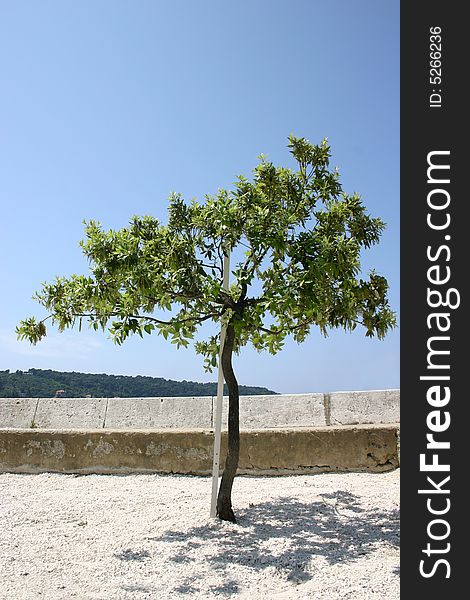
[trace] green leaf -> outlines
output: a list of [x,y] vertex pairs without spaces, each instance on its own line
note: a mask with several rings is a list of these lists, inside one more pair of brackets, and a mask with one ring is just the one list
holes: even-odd
[[[197,336],[202,324],[221,321],[234,327],[236,352],[250,342],[258,351],[279,352],[287,335],[301,344],[314,326],[325,336],[331,328],[341,327],[347,332],[362,324],[366,336],[383,338],[396,323],[395,316],[389,305],[387,280],[373,271],[367,279],[361,272],[361,252],[379,242],[385,226],[381,219],[369,215],[361,196],[342,191],[338,171],[329,167],[331,152],[327,139],[313,145],[305,138],[291,135],[287,145],[296,165],[293,169],[275,165],[263,156],[250,177],[238,176],[232,190],[220,189],[202,202],[186,200],[174,192],[169,199],[167,224],[149,216],[133,216],[128,226],[118,230],[105,230],[99,222],[87,221],[81,247],[90,265],[90,275],[70,275],[45,284],[35,298],[46,310],[51,322],[61,331],[86,322],[95,330],[107,328],[114,342],[120,345],[131,335],[157,332],[177,346],[187,347],[193,339],[196,351],[204,357],[204,369],[217,367],[219,336],[201,340]],[[18,337],[35,344],[46,335],[45,319],[38,321],[33,317],[22,321],[16,329]],[[243,258],[232,267],[230,291],[222,290],[223,255],[226,251]]]

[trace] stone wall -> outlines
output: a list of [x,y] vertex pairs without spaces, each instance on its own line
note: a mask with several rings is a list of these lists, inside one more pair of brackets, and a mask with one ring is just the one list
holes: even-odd
[[[216,397],[166,398],[108,398],[0,399],[0,472],[33,472],[52,471],[70,473],[114,473],[147,472],[209,474],[212,466],[213,428]],[[246,396],[240,399],[241,452],[239,472],[249,474],[311,473],[337,471],[382,471],[395,468],[399,461],[398,450],[399,390],[380,390],[292,395]],[[223,429],[227,422],[227,398],[224,398]],[[226,445],[226,433],[222,437],[222,466]]]
[[[213,428],[216,397],[204,397],[118,398],[44,398],[0,399],[0,428],[77,429],[145,429],[149,428],[168,429]],[[288,395],[244,396],[240,397],[240,429],[314,427],[344,425],[394,423],[399,422],[399,390],[378,390]],[[224,398],[223,427],[227,425],[227,398]]]
[[[211,473],[212,463],[213,434],[204,430],[62,430],[0,429],[0,472],[35,473],[47,471],[69,473],[173,473],[207,475]],[[382,472],[398,467],[397,444],[397,427],[392,425],[362,425],[313,428],[249,430],[241,431],[239,473],[255,475],[276,475],[344,471],[359,471]],[[222,466],[226,451],[226,433],[222,437]]]

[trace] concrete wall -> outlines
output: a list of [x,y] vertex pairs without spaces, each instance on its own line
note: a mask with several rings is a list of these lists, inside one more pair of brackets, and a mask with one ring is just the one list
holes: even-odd
[[[216,398],[209,396],[205,397],[125,398],[94,399],[84,398],[44,398],[0,399],[0,428],[75,429],[137,429],[141,428],[174,429],[213,428]],[[315,427],[342,425],[394,423],[399,422],[399,390],[379,390],[288,395],[246,396],[240,397],[240,429]],[[227,422],[227,398],[224,398],[223,427]]]
[[[33,473],[48,471],[70,473],[118,473],[141,472],[181,473],[206,475],[211,473],[213,436],[208,430],[109,430],[105,429],[83,430],[43,430],[11,428],[0,430],[0,472]],[[382,472],[398,467],[397,444],[397,425],[362,425],[312,428],[249,430],[241,432],[241,445],[239,473],[257,475],[264,474],[273,475],[344,471],[361,471]],[[226,433],[222,438],[222,461],[226,451]]]
[[[99,473],[155,472],[210,474],[212,461],[213,432],[216,398],[212,397],[160,398],[107,398],[0,399],[0,472],[38,472],[45,471]],[[257,474],[309,473],[327,471],[388,470],[398,466],[398,452],[399,390],[372,391],[240,397],[241,456],[239,472]],[[226,428],[228,400],[223,398],[223,427]],[[225,451],[226,437],[224,433],[222,440],[222,457]]]

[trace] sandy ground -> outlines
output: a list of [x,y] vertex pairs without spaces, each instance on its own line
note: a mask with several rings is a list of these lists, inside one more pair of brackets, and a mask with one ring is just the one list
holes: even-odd
[[0,474],[0,598],[9,600],[130,599],[220,598],[253,599],[381,599],[394,600],[399,598],[399,470],[384,474],[338,474],[269,478],[236,478],[232,501],[239,521],[235,525],[208,518],[211,478],[154,475],[102,476],[97,475],[81,476],[53,474],[28,475]]

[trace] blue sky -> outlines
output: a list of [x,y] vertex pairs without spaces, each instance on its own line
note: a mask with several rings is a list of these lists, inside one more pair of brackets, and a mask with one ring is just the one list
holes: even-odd
[[[364,269],[374,268],[389,279],[391,307],[399,311],[399,0],[337,0],[174,1],[123,1],[109,0],[74,2],[1,2],[0,35],[0,198],[2,210],[0,249],[3,289],[0,299],[0,369],[50,368],[58,370],[155,376],[200,381],[215,380],[216,376],[204,373],[201,359],[191,350],[177,350],[159,337],[135,338],[118,348],[103,333],[50,331],[49,339],[35,347],[17,341],[13,330],[21,318],[46,314],[30,297],[43,281],[88,269],[77,242],[83,237],[83,219],[98,219],[107,229],[125,226],[132,214],[152,214],[164,220],[169,192],[179,191],[189,200],[231,185],[237,174],[249,175],[261,152],[278,164],[291,164],[286,145],[290,132],[317,142],[327,136],[333,149],[332,165],[339,167],[344,190],[360,192],[370,212],[386,221],[388,226],[380,244],[364,254]],[[399,329],[382,341],[366,339],[363,332],[334,332],[325,340],[315,329],[302,346],[288,341],[283,352],[275,357],[246,348],[234,363],[241,384],[264,385],[277,391],[293,393],[399,387]]]

